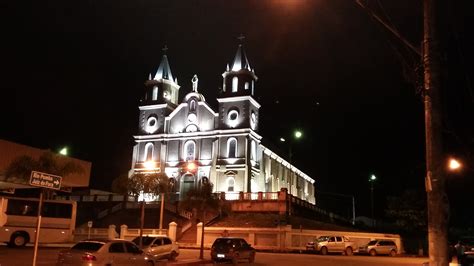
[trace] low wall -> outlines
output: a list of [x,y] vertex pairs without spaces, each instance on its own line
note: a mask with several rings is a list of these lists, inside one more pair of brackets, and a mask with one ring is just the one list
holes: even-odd
[[[305,250],[307,242],[312,241],[320,236],[329,235],[336,235],[345,236],[356,243],[357,247],[367,244],[370,241],[376,239],[384,239],[393,240],[396,244],[398,248],[398,253],[403,253],[403,248],[400,236],[396,234],[370,233],[362,232],[340,231],[312,230],[293,229],[290,224],[287,226],[283,226],[271,228],[265,228],[209,227],[205,227],[204,240],[204,245],[209,248],[216,238],[224,236],[237,237],[243,238],[250,244],[257,249],[262,250],[286,251],[295,250]],[[198,224],[197,239],[196,245],[199,246],[201,237],[201,224]]]

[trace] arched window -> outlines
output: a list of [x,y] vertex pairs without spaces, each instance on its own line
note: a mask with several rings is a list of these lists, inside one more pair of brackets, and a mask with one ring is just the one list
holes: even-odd
[[228,177],[227,182],[227,192],[234,192],[235,180],[236,179],[232,176],[230,177]]
[[238,79],[237,77],[233,77],[232,82],[232,92],[237,92],[238,88]]
[[186,161],[190,161],[195,160],[195,142],[193,141],[189,141],[185,143],[184,148],[184,156]]
[[196,108],[196,102],[197,101],[194,100],[190,101],[190,110],[191,112],[195,112]]
[[144,161],[153,161],[153,157],[154,145],[151,143],[147,143],[145,146],[145,152]]
[[250,156],[251,154],[251,160],[257,161],[256,160],[256,143],[253,139],[251,142],[251,151]]
[[237,142],[236,138],[229,138],[227,142],[227,157],[230,158],[237,158]]
[[155,86],[153,88],[152,96],[152,100],[157,100],[158,94],[158,88],[159,87]]
[[245,90],[248,90],[249,88],[249,83],[247,82],[245,82],[244,87]]

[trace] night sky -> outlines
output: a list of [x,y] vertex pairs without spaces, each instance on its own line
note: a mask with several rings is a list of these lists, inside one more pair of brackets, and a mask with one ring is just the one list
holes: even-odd
[[[356,196],[357,215],[370,215],[369,175],[375,174],[378,179],[375,186],[376,214],[382,217],[387,195],[398,195],[405,189],[414,188],[424,195],[424,116],[421,95],[413,78],[413,65],[420,62],[419,57],[391,35],[352,0],[259,0],[217,1],[176,0],[94,1],[10,1],[2,7],[2,45],[0,95],[0,138],[36,147],[55,150],[68,145],[72,156],[92,162],[91,188],[109,189],[113,178],[130,170],[133,140],[138,124],[138,106],[148,74],[156,72],[162,56],[162,47],[166,46],[172,72],[181,86],[180,99],[191,90],[191,78],[196,73],[199,78],[199,90],[214,109],[217,105],[216,97],[227,64],[233,59],[239,42],[236,37],[244,33],[247,56],[259,79],[256,85],[256,99],[262,106],[260,135],[284,157],[289,148],[277,141],[299,127],[305,136],[293,144],[293,161],[296,166],[314,178],[322,201],[326,191]],[[443,80],[442,97],[445,155],[457,155],[471,165],[460,173],[448,175],[448,192],[454,217],[460,221],[471,215],[462,202],[473,201],[474,173],[474,140],[473,31],[467,22],[472,9],[465,1],[452,1],[444,6],[439,28],[442,45]],[[365,2],[388,23],[397,28],[408,41],[418,47],[422,40],[422,1],[404,0],[370,0]],[[341,206],[350,206],[347,200],[341,202]]]

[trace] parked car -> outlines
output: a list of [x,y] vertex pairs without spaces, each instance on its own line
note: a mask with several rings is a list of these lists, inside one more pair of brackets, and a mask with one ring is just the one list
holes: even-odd
[[61,266],[66,265],[70,266],[75,265],[85,265],[89,266],[102,265],[132,265],[136,266],[141,265],[153,266],[154,262],[152,258],[148,256],[136,245],[132,241],[120,240],[92,239],[79,242],[69,249],[60,251],[56,265]]
[[342,236],[321,236],[313,241],[307,242],[306,247],[307,251],[313,251],[318,252],[323,255],[330,253],[342,253],[348,255],[353,255],[353,253],[358,251],[355,243],[351,241],[346,237]]
[[211,248],[211,258],[214,262],[225,261],[231,261],[235,265],[242,259],[248,260],[250,263],[254,262],[256,252],[254,248],[243,239],[241,238],[226,237],[216,238]]
[[[148,235],[146,236],[142,236],[142,249],[147,255],[152,256],[155,261],[161,259],[165,258],[173,262],[179,254],[179,248],[177,243],[172,241],[169,237],[161,235],[153,236]],[[138,247],[140,244],[140,237],[136,237],[133,241]]]
[[396,244],[391,240],[386,240],[381,239],[377,240],[373,240],[371,241],[367,244],[359,248],[359,253],[364,254],[369,254],[372,256],[381,255],[385,255],[396,256],[398,252],[397,253],[398,250]]

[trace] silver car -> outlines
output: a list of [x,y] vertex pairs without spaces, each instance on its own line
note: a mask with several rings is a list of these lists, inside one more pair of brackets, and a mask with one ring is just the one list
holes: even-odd
[[[179,254],[179,248],[177,243],[172,241],[169,237],[161,235],[153,236],[148,235],[146,236],[142,236],[142,246],[143,250],[147,255],[152,256],[154,260],[165,259],[172,261],[174,261]],[[136,237],[133,241],[136,245],[140,245],[140,237]]]
[[385,255],[396,256],[398,252],[398,250],[396,244],[391,240],[372,240],[367,244],[359,248],[359,253],[364,253],[369,254],[372,256],[381,255]]
[[66,250],[60,251],[56,266],[75,265],[93,266],[100,265],[142,265],[153,266],[154,262],[152,258],[148,256],[136,245],[130,241],[122,240],[92,239],[78,242],[71,248]]

